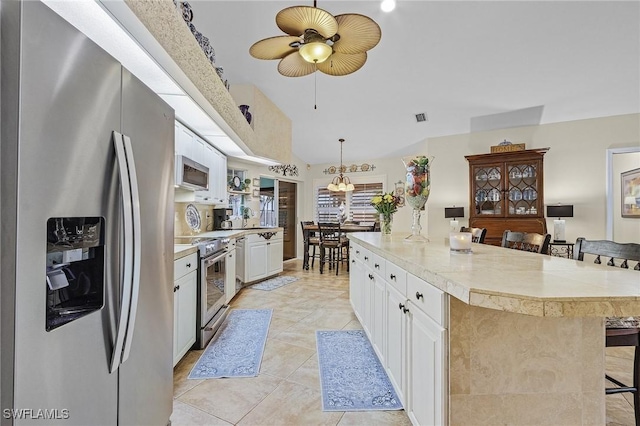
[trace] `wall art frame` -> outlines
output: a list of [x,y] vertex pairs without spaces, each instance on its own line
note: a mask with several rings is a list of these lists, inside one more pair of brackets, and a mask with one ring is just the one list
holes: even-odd
[[621,173],[621,215],[625,218],[640,218],[640,168],[637,168]]

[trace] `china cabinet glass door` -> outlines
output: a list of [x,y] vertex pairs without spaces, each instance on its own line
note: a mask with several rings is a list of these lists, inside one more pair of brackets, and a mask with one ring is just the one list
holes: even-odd
[[473,166],[474,186],[475,214],[486,216],[502,216],[504,208],[503,197],[504,184],[503,183],[503,164],[498,163],[489,165]]
[[528,216],[537,216],[541,207],[539,201],[538,170],[539,172],[542,163],[535,161],[528,161],[526,162],[508,162],[505,166],[506,171],[507,205],[506,215],[519,217]]

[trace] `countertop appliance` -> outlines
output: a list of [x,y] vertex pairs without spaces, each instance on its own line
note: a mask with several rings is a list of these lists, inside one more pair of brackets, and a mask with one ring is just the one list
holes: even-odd
[[[174,111],[123,66],[40,1],[1,1],[2,122],[1,169],[2,257],[0,267],[2,311],[0,321],[2,335],[1,388],[2,425],[168,425],[173,401],[172,339],[173,333],[173,247]],[[16,409],[12,419],[4,411]]]
[[213,209],[213,229],[215,230],[232,229],[232,223],[229,219],[233,213],[232,209],[221,208],[219,209]]
[[228,314],[229,307],[225,302],[229,290],[226,286],[235,285],[235,271],[232,278],[227,272],[227,260],[230,239],[223,238],[177,237],[174,242],[181,244],[190,244],[198,246],[198,256],[199,260],[196,319],[196,347],[201,349],[205,348]]

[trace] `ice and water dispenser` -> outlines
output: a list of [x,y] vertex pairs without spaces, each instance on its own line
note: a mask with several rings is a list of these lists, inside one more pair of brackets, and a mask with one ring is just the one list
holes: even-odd
[[50,331],[90,313],[101,309],[104,303],[104,260],[105,256],[104,237],[104,219],[100,217],[56,217],[47,220],[46,280],[46,330]]

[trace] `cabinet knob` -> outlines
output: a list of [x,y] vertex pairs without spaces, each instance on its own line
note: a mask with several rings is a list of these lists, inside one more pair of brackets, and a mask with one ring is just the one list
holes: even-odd
[[373,265],[375,266],[374,267],[378,269],[379,269],[379,264],[377,263]]
[[352,258],[351,263],[355,263],[355,259],[354,261]]
[[173,290],[174,294],[177,290],[177,286],[174,286]]
[[409,309],[405,307],[403,307],[403,313],[407,314],[405,313],[409,312]]
[[360,254],[360,251],[358,250],[356,250],[356,254]]
[[403,310],[405,306],[405,305],[400,302],[398,308],[401,310]]
[[416,292],[416,298],[418,301],[421,297],[422,298],[424,299],[423,294],[419,293],[421,292]]
[[179,290],[180,288],[179,284],[177,287],[176,285],[176,290]]
[[191,268],[191,263],[187,263],[186,266],[187,268]]
[[396,275],[392,274],[390,274],[390,279],[395,280],[396,280]]
[[374,276],[372,274],[368,274],[369,279],[372,280],[373,280]]
[[366,255],[364,258],[365,261],[368,261],[368,257]]

